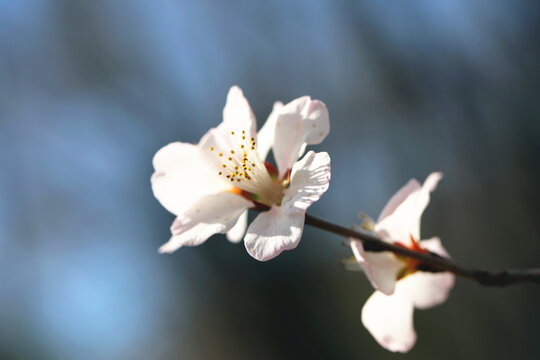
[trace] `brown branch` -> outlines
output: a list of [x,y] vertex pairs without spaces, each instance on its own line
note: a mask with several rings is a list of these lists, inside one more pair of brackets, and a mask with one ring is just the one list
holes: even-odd
[[465,268],[450,259],[444,258],[432,253],[424,254],[407,248],[383,241],[378,237],[370,233],[364,232],[360,232],[334,224],[306,213],[305,223],[314,227],[342,236],[349,238],[351,237],[362,241],[363,245],[371,251],[390,251],[395,254],[412,258],[421,261],[422,265],[422,271],[437,272],[446,271],[454,273],[456,275],[476,281],[484,286],[495,286],[502,287],[517,283],[526,282],[532,282],[540,284],[540,269],[490,271],[482,269],[478,270]]

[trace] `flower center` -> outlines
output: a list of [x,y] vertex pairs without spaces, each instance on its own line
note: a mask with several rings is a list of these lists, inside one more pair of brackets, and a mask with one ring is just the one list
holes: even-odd
[[[404,258],[400,258],[404,264],[403,268],[398,272],[397,279],[399,280],[410,274],[411,274],[417,271],[419,265],[421,265],[421,261],[411,258],[406,257]],[[429,251],[421,247],[417,241],[414,238],[412,234],[410,234],[411,245],[406,245],[400,242],[396,242],[395,244],[400,246],[405,247],[417,252],[424,253],[424,254],[429,253]]]
[[234,183],[235,188],[243,189],[242,196],[268,206],[279,204],[283,196],[284,187],[282,182],[270,175],[264,162],[260,157],[257,149],[255,138],[247,136],[245,130],[239,132],[231,131],[227,134],[227,138],[223,146],[210,147],[209,151],[213,153],[218,157],[220,166],[218,175],[223,177],[226,181]]

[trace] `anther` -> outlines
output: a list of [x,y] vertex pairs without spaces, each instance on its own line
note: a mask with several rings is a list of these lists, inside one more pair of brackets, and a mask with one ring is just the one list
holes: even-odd
[[212,147],[211,146],[209,150],[212,151],[215,149]]

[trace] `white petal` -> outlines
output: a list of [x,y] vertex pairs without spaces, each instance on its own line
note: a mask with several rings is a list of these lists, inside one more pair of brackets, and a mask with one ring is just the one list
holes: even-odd
[[261,129],[259,130],[258,134],[257,149],[262,160],[266,159],[268,153],[274,143],[276,123],[277,118],[281,109],[284,105],[280,102],[275,102],[272,111],[267,120]]
[[182,246],[193,246],[200,245],[212,235],[218,233],[224,233],[228,231],[237,223],[238,219],[243,212],[253,204],[251,202],[237,195],[227,192],[204,196],[191,207],[176,218],[171,227],[171,231],[173,235],[170,241],[160,248],[160,252],[172,252]]
[[327,109],[324,103],[317,100],[313,100],[309,97],[305,96],[295,100],[282,107],[276,120],[275,137],[273,151],[280,175],[281,176],[286,173],[303,153],[307,144],[318,144],[326,137],[329,132],[329,118]]
[[422,187],[410,192],[415,186],[414,183],[410,183],[396,195],[401,199],[403,194],[409,193],[398,206],[394,206],[398,199],[392,198],[387,208],[395,208],[393,212],[382,218],[376,225],[375,230],[378,235],[382,237],[388,237],[394,241],[398,241],[409,245],[411,234],[417,241],[420,237],[420,221],[422,213],[428,204],[430,199],[430,192],[434,190],[438,182],[442,177],[442,173],[431,173],[422,186]]
[[[232,142],[233,138],[227,134],[230,132],[224,126],[222,122],[217,128],[210,129],[201,139],[198,145],[202,160],[209,165],[209,166],[214,172],[216,174],[223,170],[221,166],[226,162],[227,156],[229,156],[230,150],[236,150],[237,145]],[[218,156],[221,152],[222,156]],[[220,179],[224,179],[221,176]]]
[[[450,291],[453,287],[455,279],[453,274],[448,272],[440,273],[432,273],[419,271],[407,276],[398,282],[396,292],[398,291],[408,298],[413,302],[414,306],[420,309],[426,309],[441,304],[448,298]],[[421,246],[442,256],[449,257],[446,251],[442,246],[439,238],[431,238],[433,239],[421,241]]]
[[450,256],[447,251],[442,245],[440,238],[437,237],[433,237],[433,238],[425,240],[421,240],[419,243],[421,247],[426,249],[443,257],[450,258]]
[[388,296],[376,290],[365,304],[362,310],[362,323],[368,330],[380,345],[389,350],[395,352],[408,352],[414,345],[416,341],[416,333],[413,326],[413,304],[405,297],[400,296],[397,292],[392,295]]
[[176,142],[167,145],[159,150],[155,155],[153,159],[153,164],[155,171],[151,178],[152,187],[154,195],[166,209],[176,215],[180,214],[189,207],[202,196],[230,189],[232,187],[210,171],[210,169],[200,155],[199,150],[196,145],[186,143]]
[[207,195],[201,198],[188,209],[178,216],[171,227],[171,231],[173,235],[177,235],[185,231],[199,223],[205,223],[209,224],[218,223],[229,225],[227,231],[235,225],[239,216],[246,210],[253,205],[252,202],[238,195],[228,192],[223,192],[217,194]]
[[352,271],[356,272],[357,271],[361,271],[363,272],[364,270],[357,261],[355,257],[349,257],[349,258],[341,260],[341,264],[344,270],[348,271]]
[[[205,163],[209,164],[209,168],[213,169],[213,175],[215,175],[222,171],[228,172],[222,168],[222,165],[233,166],[238,163],[238,158],[241,150],[240,147],[239,139],[240,134],[230,135],[230,129],[223,121],[217,128],[210,129],[201,139],[198,146],[201,153],[201,157]],[[234,164],[227,159],[230,157],[234,159]],[[221,180],[226,179],[222,176],[218,176]],[[231,154],[231,150],[235,152],[235,154]],[[235,133],[239,133],[237,129]]]
[[248,138],[252,137],[256,137],[256,120],[250,106],[241,89],[237,85],[230,88],[227,98],[227,101],[223,111],[223,126],[229,131],[245,131]]
[[305,212],[308,207],[313,203],[319,200],[322,195],[328,189],[331,175],[330,158],[326,152],[315,153],[311,150],[299,161],[295,163],[292,169],[290,186],[285,190],[282,205],[285,214],[293,214],[297,212]]
[[390,295],[394,293],[398,271],[403,267],[403,263],[398,260],[392,252],[373,252],[365,251],[360,241],[351,238],[351,247],[359,265],[364,269],[365,273],[373,287],[386,295]]
[[280,206],[273,206],[269,211],[261,213],[257,217],[250,225],[244,240],[247,251],[251,256],[260,261],[267,261],[277,256],[285,250],[290,250],[296,248],[301,238],[303,230],[305,217],[305,213],[302,212],[290,215],[284,214]]
[[239,217],[237,222],[232,229],[230,229],[227,233],[227,238],[230,242],[237,243],[241,241],[242,240],[245,233],[247,227],[248,215],[248,211],[244,211],[240,217]]
[[392,197],[386,205],[379,216],[377,222],[381,222],[385,218],[393,213],[399,205],[405,201],[409,195],[421,188],[421,184],[415,179],[412,179],[395,194]]
[[178,235],[173,235],[170,240],[159,248],[159,253],[171,253],[183,246],[197,246],[203,243],[211,236],[218,233],[222,233],[225,226],[219,223],[211,224],[199,223],[188,230]]
[[401,292],[410,299],[416,308],[425,309],[441,304],[448,298],[450,291],[453,287],[454,283],[454,275],[448,272],[438,273],[420,272],[419,271],[407,276],[398,282],[397,285],[396,292]]

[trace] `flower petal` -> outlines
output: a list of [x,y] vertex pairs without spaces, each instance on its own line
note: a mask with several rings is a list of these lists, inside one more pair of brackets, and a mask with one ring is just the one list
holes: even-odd
[[380,345],[389,350],[395,352],[408,352],[414,345],[416,341],[416,333],[413,326],[413,314],[414,306],[406,297],[400,296],[396,289],[395,294],[388,296],[376,290],[367,301],[362,310],[362,323],[368,330]]
[[374,288],[386,295],[390,295],[394,293],[398,271],[403,267],[403,263],[398,260],[392,252],[375,252],[365,251],[360,241],[351,238],[351,247],[359,265],[363,268],[368,279]]
[[281,207],[274,205],[269,211],[261,213],[257,217],[250,225],[244,240],[247,251],[251,256],[260,261],[267,261],[277,256],[285,250],[290,250],[296,248],[301,238],[303,230],[305,217],[305,213],[301,212],[290,215],[284,213]]
[[239,217],[244,211],[253,206],[252,202],[238,195],[228,192],[224,192],[216,194],[208,195],[203,197],[196,202],[187,210],[178,216],[171,227],[171,231],[173,235],[177,235],[185,231],[199,223],[208,223],[206,224],[220,223],[229,225],[227,231],[235,225]]
[[355,257],[352,256],[345,259],[341,259],[340,262],[344,270],[354,272],[361,271],[363,272],[364,270],[357,261]]
[[227,131],[245,131],[248,138],[252,137],[256,138],[256,120],[250,106],[241,89],[237,86],[232,86],[229,91],[226,104],[223,111],[223,121],[221,125],[226,128]]
[[231,186],[211,172],[205,161],[202,160],[200,153],[196,145],[186,143],[176,142],[167,145],[159,150],[155,155],[153,159],[153,164],[155,171],[151,178],[152,187],[154,195],[166,209],[176,215],[180,214],[187,209],[202,196],[228,190]]
[[318,144],[326,137],[329,132],[329,118],[328,111],[324,103],[317,100],[313,100],[309,97],[305,96],[294,100],[281,108],[277,117],[275,131],[275,140],[273,149],[280,176],[284,175],[293,165],[296,161],[303,153],[307,144]]
[[[448,272],[438,273],[420,272],[418,271],[406,277],[398,282],[396,292],[398,291],[411,300],[416,308],[425,309],[441,304],[448,298],[450,291],[453,287],[455,279],[454,275]],[[449,257],[446,251],[442,246],[439,238],[434,238],[421,241],[421,246],[442,256]]]
[[237,243],[241,241],[246,231],[248,218],[248,211],[244,211],[239,217],[237,222],[232,229],[230,229],[227,233],[227,238],[230,242]]
[[331,175],[330,158],[326,152],[315,153],[311,150],[299,161],[294,164],[292,169],[290,186],[285,190],[282,205],[285,214],[293,214],[299,212],[305,212],[310,205],[319,200],[322,195],[328,190]]
[[159,248],[159,253],[171,253],[177,250],[183,246],[197,246],[205,242],[210,237],[215,234],[223,232],[224,225],[219,223],[211,224],[199,223],[188,230],[177,235],[173,235],[170,240]]
[[266,159],[268,153],[274,143],[276,123],[279,113],[283,105],[281,102],[275,102],[272,111],[267,120],[258,133],[258,137],[257,146],[259,154],[261,159]]
[[426,249],[443,257],[450,258],[450,256],[447,251],[442,245],[440,238],[436,237],[432,237],[434,238],[419,241],[421,247]]
[[236,150],[238,145],[233,142],[234,139],[230,136],[228,136],[228,129],[227,131],[222,122],[217,128],[210,129],[201,139],[198,145],[202,161],[208,164],[215,174],[219,173],[222,169],[222,164],[226,163],[227,156],[229,156],[230,150]]
[[[414,183],[410,183],[393,197],[387,207],[391,208],[396,207],[393,212],[384,217],[382,215],[382,220],[377,223],[375,229],[377,235],[407,244],[410,242],[410,234],[417,240],[420,238],[420,221],[422,213],[428,204],[430,199],[430,192],[434,190],[438,182],[442,177],[442,173],[431,173],[428,177],[421,188],[411,191],[415,187]],[[403,199],[399,205],[394,206],[400,199]],[[404,198],[401,196],[407,193],[409,194]]]
[[392,197],[386,205],[379,216],[377,222],[381,222],[385,218],[393,213],[399,205],[403,203],[407,198],[410,195],[421,188],[421,184],[416,179],[412,179],[395,194]]
[[222,193],[204,196],[200,200],[196,202],[186,211],[178,216],[171,227],[171,231],[173,235],[169,242],[164,245],[160,248],[160,252],[172,252],[183,246],[193,246],[200,245],[212,235],[218,233],[224,233],[230,230],[237,222],[241,214],[247,209],[252,206],[251,202],[235,194],[225,192]]
[[450,291],[453,287],[455,279],[453,274],[447,272],[441,273],[415,272],[399,281],[397,285],[396,292],[399,291],[409,298],[416,308],[423,309],[430,308],[445,302],[449,295]]

